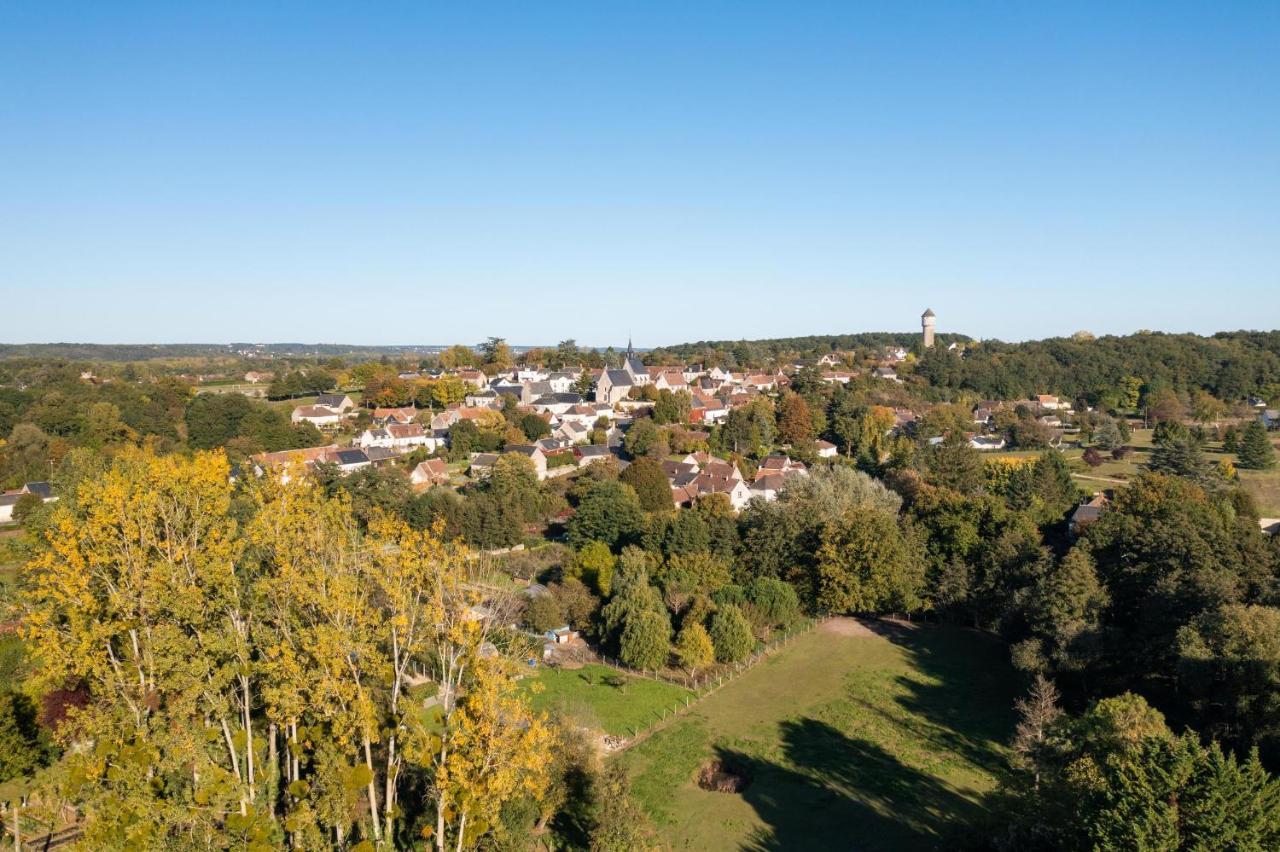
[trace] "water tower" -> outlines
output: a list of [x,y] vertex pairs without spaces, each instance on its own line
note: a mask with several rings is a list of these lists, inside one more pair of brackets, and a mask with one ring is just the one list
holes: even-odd
[[935,313],[930,309],[926,309],[921,318],[923,337],[923,344],[924,348],[929,348],[933,346],[934,342],[936,319]]

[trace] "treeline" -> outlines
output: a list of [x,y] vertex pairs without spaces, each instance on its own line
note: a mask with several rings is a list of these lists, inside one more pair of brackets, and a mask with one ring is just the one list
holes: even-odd
[[[975,342],[961,335],[938,335],[938,346],[923,351],[919,333],[816,336],[772,340],[695,342],[653,350],[652,361],[674,358],[739,368],[776,366],[798,359],[806,362],[833,351],[852,351],[859,359],[874,355],[887,346],[902,346],[919,356],[913,372],[934,388],[968,392],[989,399],[1024,399],[1041,392],[1114,409],[1128,394],[1128,386],[1135,379],[1144,391],[1168,389],[1184,395],[1194,390],[1205,391],[1224,401],[1237,401],[1256,394],[1272,400],[1280,396],[1280,332],[1237,331],[1205,337],[1189,334],[1144,333],[1096,338],[1088,335],[1013,343],[990,340]],[[965,343],[965,347],[949,350],[951,342]]]
[[[776,366],[794,359],[813,359],[832,352],[881,350],[892,347],[902,347],[909,350],[920,345],[920,331],[910,332],[877,332],[837,335],[818,335],[760,340],[740,340],[700,341],[654,348],[646,359],[656,363],[664,363],[669,360],[704,363],[706,367],[717,366],[733,369]],[[953,342],[966,343],[972,340],[963,334],[937,334],[937,341],[944,347]]]
[[[418,357],[439,352],[444,347],[430,346],[370,346],[339,344],[272,343],[268,344],[234,343],[224,344],[96,344],[76,343],[0,344],[0,358],[63,359],[78,361],[146,361],[158,359],[203,358],[225,358],[241,352],[253,352],[270,357],[349,357],[359,359],[376,359],[380,357]],[[273,365],[269,361],[262,365],[269,369]]]
[[317,445],[323,442],[320,432],[310,424],[292,424],[287,412],[239,394],[195,394],[190,382],[167,376],[148,382],[117,381],[99,384],[81,380],[77,366],[63,362],[46,364],[38,371],[27,371],[22,387],[0,386],[0,486],[8,488],[56,477],[59,463],[75,450],[111,455],[127,447],[145,446],[159,453],[226,446],[234,461],[241,461],[252,453]]
[[1149,333],[1092,340],[1058,339],[1012,344],[987,341],[960,354],[936,348],[923,356],[915,372],[937,387],[972,391],[986,398],[1019,399],[1038,393],[1053,393],[1092,405],[1114,408],[1124,396],[1127,379],[1136,378],[1148,392],[1166,388],[1182,394],[1203,390],[1224,401],[1239,401],[1256,394],[1270,399],[1280,395],[1280,332],[1233,332],[1206,337]]

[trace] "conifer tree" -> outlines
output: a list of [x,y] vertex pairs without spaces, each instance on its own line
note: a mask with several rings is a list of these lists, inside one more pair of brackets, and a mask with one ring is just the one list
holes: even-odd
[[1269,470],[1275,467],[1276,463],[1275,451],[1265,427],[1259,420],[1254,420],[1244,431],[1239,450],[1239,467],[1257,470]]

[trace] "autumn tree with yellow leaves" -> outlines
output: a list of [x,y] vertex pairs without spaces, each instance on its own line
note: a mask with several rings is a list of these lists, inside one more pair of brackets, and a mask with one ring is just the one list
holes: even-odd
[[[252,848],[394,848],[427,834],[438,849],[469,849],[502,831],[501,808],[513,796],[538,799],[545,792],[550,734],[514,693],[513,664],[497,651],[503,603],[473,577],[477,564],[462,548],[389,517],[375,516],[362,532],[343,497],[330,498],[302,471],[260,477],[246,484],[235,511],[228,464],[220,452],[162,458],[129,449],[51,513],[44,549],[29,566],[22,631],[36,658],[38,687],[78,691],[88,697],[56,731],[68,749],[69,796],[84,814],[85,839],[95,848],[245,847]],[[435,700],[415,699],[411,685],[435,682]]]

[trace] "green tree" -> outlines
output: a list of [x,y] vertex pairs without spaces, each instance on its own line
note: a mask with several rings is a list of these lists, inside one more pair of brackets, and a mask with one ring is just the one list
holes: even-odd
[[930,445],[923,455],[924,469],[931,482],[965,494],[981,493],[985,480],[982,457],[977,450],[969,446],[965,435],[959,431],[953,431],[948,433],[941,443]]
[[660,458],[666,455],[668,451],[668,445],[666,433],[657,426],[651,418],[642,418],[635,420],[622,439],[625,451],[634,458],[650,455]]
[[817,555],[818,603],[825,610],[838,613],[862,612],[913,611],[921,605],[920,593],[923,586],[923,559],[916,542],[905,534],[892,514],[869,507],[857,507],[827,524],[821,534],[821,544]]
[[692,399],[688,391],[672,391],[668,389],[660,389],[658,393],[653,412],[653,418],[656,424],[675,424],[688,422]]
[[523,616],[524,623],[533,630],[541,633],[556,628],[565,624],[567,620],[563,607],[556,596],[548,592],[533,596],[525,605]]
[[1240,466],[1248,469],[1261,470],[1270,470],[1276,466],[1276,459],[1274,447],[1263,424],[1258,420],[1254,420],[1245,428],[1241,441],[1238,455]]
[[613,594],[608,603],[603,606],[600,613],[600,623],[603,635],[615,644],[626,622],[645,610],[659,611],[666,615],[660,594],[650,583],[648,568],[649,560],[646,554],[637,548],[632,547],[624,550],[618,562],[613,587]]
[[730,604],[722,606],[713,614],[709,634],[714,647],[716,660],[723,663],[739,662],[747,657],[755,646],[755,638],[749,621],[738,606]]
[[6,689],[0,692],[0,783],[22,776],[29,775],[49,761],[53,753],[53,747],[47,732],[42,729],[37,721],[35,708],[27,696]]
[[601,596],[606,598],[611,594],[612,580],[616,559],[607,543],[592,540],[586,543],[575,553],[569,566],[570,570],[568,576],[581,578],[584,582],[593,586]]
[[1153,439],[1154,447],[1149,465],[1151,470],[1164,474],[1184,477],[1196,481],[1204,482],[1207,475],[1207,467],[1203,455],[1200,441],[1178,422],[1163,421],[1157,424]]
[[797,594],[793,586],[781,580],[771,577],[757,577],[746,585],[746,596],[749,603],[749,611],[756,622],[766,629],[775,627],[784,628],[789,626],[800,617],[800,606]]
[[619,480],[633,488],[637,494],[641,507],[647,511],[670,512],[673,507],[672,490],[668,479],[659,462],[650,457],[642,457],[637,459],[621,472]]
[[625,623],[620,639],[620,658],[627,666],[645,671],[654,671],[665,666],[670,652],[671,625],[666,612],[647,608],[628,617]]
[[498,371],[509,370],[514,362],[511,349],[504,339],[499,337],[490,337],[478,347],[482,366]]
[[519,427],[529,441],[535,441],[551,434],[550,425],[542,416],[531,412],[519,417]]
[[1123,445],[1124,440],[1116,421],[1112,418],[1108,417],[1103,419],[1093,433],[1093,444],[1101,449],[1110,450]]
[[1234,744],[1248,747],[1267,737],[1280,734],[1280,609],[1255,605],[1230,604],[1201,614],[1178,632],[1179,679],[1202,718],[1210,719],[1209,732]]
[[583,496],[574,515],[567,523],[567,536],[570,546],[578,548],[593,540],[603,542],[615,550],[638,539],[644,527],[644,513],[635,490],[630,486],[618,481],[604,480],[593,485]]

